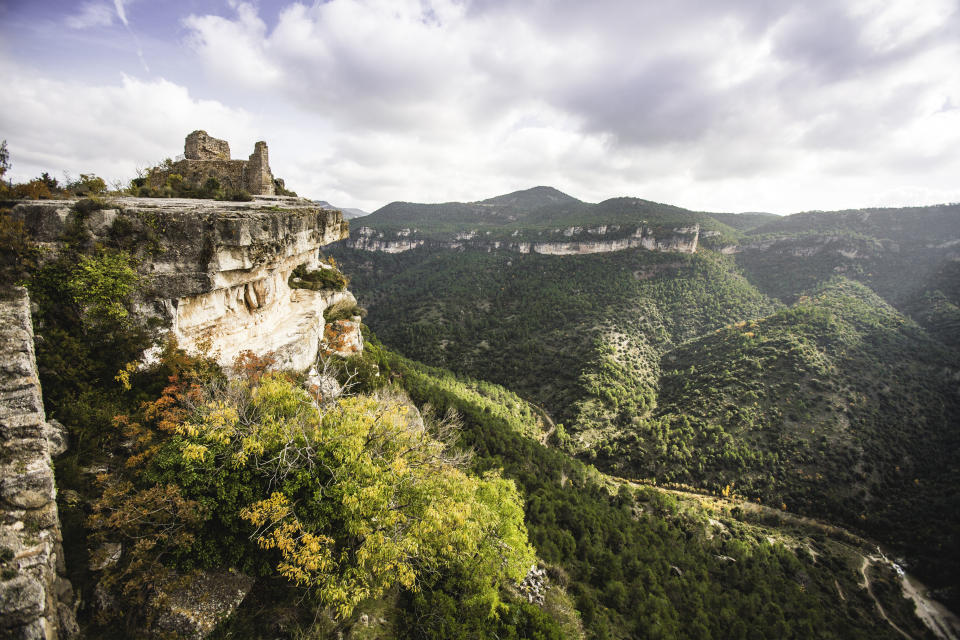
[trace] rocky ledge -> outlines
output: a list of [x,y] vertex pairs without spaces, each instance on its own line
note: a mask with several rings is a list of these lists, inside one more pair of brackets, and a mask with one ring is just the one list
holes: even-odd
[[180,345],[191,350],[205,350],[228,366],[242,350],[251,350],[259,354],[273,353],[279,365],[306,370],[315,360],[325,327],[323,312],[328,306],[356,303],[349,291],[293,289],[287,283],[295,267],[318,268],[320,247],[348,237],[348,226],[340,211],[321,208],[309,200],[275,196],[256,196],[250,203],[187,199],[114,198],[93,207],[68,200],[17,203],[11,215],[23,221],[31,236],[50,251],[56,251],[68,229],[80,226],[97,242],[128,250],[137,256],[143,281],[139,288],[138,303],[141,313],[158,318]]

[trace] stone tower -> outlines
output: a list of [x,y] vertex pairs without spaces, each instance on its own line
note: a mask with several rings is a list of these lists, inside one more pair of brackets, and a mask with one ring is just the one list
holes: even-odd
[[268,149],[265,141],[256,141],[254,151],[249,157],[246,168],[246,173],[247,189],[251,194],[270,195],[275,195],[274,179],[269,167],[268,156]]

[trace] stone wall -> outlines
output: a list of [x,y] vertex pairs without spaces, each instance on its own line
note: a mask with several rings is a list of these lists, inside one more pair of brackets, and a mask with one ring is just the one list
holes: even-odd
[[[184,348],[198,350],[205,345],[224,364],[229,366],[240,352],[249,349],[261,355],[273,351],[281,365],[304,369],[310,366],[317,355],[324,328],[323,311],[330,305],[356,304],[348,291],[315,291],[289,288],[288,279],[293,270],[302,263],[310,269],[318,268],[320,247],[347,237],[348,227],[339,211],[320,208],[305,199],[263,196],[248,203],[233,203],[205,200],[118,198],[110,202],[110,208],[93,212],[83,222],[94,239],[131,248],[137,253],[144,282],[140,287],[140,312],[158,318]],[[54,251],[65,227],[73,218],[72,201],[23,202],[13,207],[12,216],[23,221],[32,238]]]
[[242,160],[231,160],[206,160],[202,161],[182,160],[174,163],[170,172],[182,176],[185,183],[196,189],[200,188],[211,178],[215,178],[228,194],[235,193],[245,190],[251,193],[259,193],[259,191],[249,191],[249,184],[247,178],[247,162]]
[[184,159],[174,162],[169,170],[151,169],[149,177],[149,186],[162,190],[170,175],[180,175],[185,183],[198,191],[209,178],[216,178],[228,194],[246,191],[253,195],[275,195],[274,177],[269,167],[268,149],[266,142],[260,141],[255,144],[254,151],[247,160],[231,160],[229,143],[209,136],[205,131],[197,130],[186,137],[184,149]]
[[66,579],[61,541],[52,458],[66,450],[66,440],[61,426],[45,418],[35,358],[29,300],[24,288],[0,289],[0,448],[0,594],[0,637],[23,639],[51,639],[72,637],[77,634],[71,585]]
[[230,160],[230,149],[227,141],[214,138],[210,136],[203,130],[197,130],[188,135],[185,140],[185,149],[184,154],[185,158],[193,160]]

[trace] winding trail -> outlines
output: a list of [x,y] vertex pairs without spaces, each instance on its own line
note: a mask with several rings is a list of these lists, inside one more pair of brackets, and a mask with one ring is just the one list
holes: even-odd
[[916,614],[941,640],[960,640],[960,618],[938,602],[923,595],[925,588],[909,575],[904,575],[902,582],[903,594],[914,601]]
[[873,563],[881,560],[874,556],[864,556],[860,569],[860,573],[863,579],[860,585],[866,589],[868,593],[873,600],[880,615],[892,627],[903,636],[909,640],[913,640],[913,637],[907,633],[892,621],[886,614],[880,602],[873,592],[871,583],[868,572],[869,566]]
[[537,404],[525,398],[521,398],[525,402],[536,410],[542,418],[548,427],[546,431],[542,432],[539,438],[540,444],[547,445],[550,437],[556,430],[556,426],[553,420],[544,408]]
[[[872,590],[867,568],[873,563],[893,564],[877,546],[877,554],[865,554],[861,548],[870,543],[842,527],[834,525],[806,516],[799,515],[744,500],[728,499],[710,494],[646,484],[610,476],[609,478],[635,486],[652,486],[656,489],[704,502],[723,503],[732,506],[739,506],[746,511],[773,516],[785,523],[825,533],[836,541],[848,545],[864,558],[860,570],[862,580],[861,585],[867,590],[883,619],[906,639],[915,639],[889,619]],[[926,587],[910,575],[904,574],[900,582],[904,597],[911,599],[915,604],[915,615],[941,640],[960,640],[960,618],[940,603],[928,596]],[[846,599],[838,585],[838,594],[842,599]]]

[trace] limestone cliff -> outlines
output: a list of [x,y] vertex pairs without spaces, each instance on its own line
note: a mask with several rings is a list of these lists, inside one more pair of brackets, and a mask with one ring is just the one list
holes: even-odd
[[0,638],[49,639],[73,637],[77,631],[72,605],[73,598],[71,584],[62,576],[65,572],[57,507],[52,457],[65,451],[65,437],[57,423],[48,423],[45,417],[34,353],[34,336],[27,293],[22,289],[7,289],[0,292],[0,415],[0,573]]
[[103,209],[78,215],[72,201],[25,202],[15,205],[12,216],[22,220],[33,238],[55,251],[66,228],[77,223],[96,241],[136,251],[143,282],[137,300],[142,313],[155,317],[187,349],[207,351],[228,365],[245,349],[261,354],[273,352],[281,366],[305,369],[314,362],[324,330],[323,311],[330,305],[356,303],[349,291],[293,289],[287,284],[291,273],[300,264],[312,269],[319,265],[319,247],[346,238],[349,228],[339,211],[323,209],[304,199],[260,196],[251,202],[222,202],[206,200],[122,198],[111,199]]
[[517,232],[508,237],[499,237],[490,232],[471,231],[453,234],[446,238],[428,236],[416,229],[382,230],[361,226],[345,244],[350,248],[391,253],[399,253],[423,247],[442,249],[456,249],[467,248],[491,251],[507,251],[553,255],[569,255],[603,253],[633,248],[641,248],[654,251],[696,253],[700,232],[699,223],[686,227],[655,230],[647,226],[629,227],[618,225],[600,225],[588,228],[581,227]]

